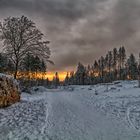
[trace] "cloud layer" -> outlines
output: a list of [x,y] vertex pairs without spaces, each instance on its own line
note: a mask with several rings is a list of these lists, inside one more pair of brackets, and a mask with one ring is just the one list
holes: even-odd
[[42,30],[47,38],[51,41],[52,59],[56,65],[54,66],[50,66],[49,70],[59,71],[63,70],[67,71],[69,70],[73,70],[77,63],[80,61],[86,64],[91,63],[100,56],[105,54],[108,50],[121,45],[125,45],[129,53],[131,52],[138,53],[140,46],[140,17],[140,0],[21,0],[0,0],[0,20],[8,16],[19,16],[24,14],[36,22],[37,26]]

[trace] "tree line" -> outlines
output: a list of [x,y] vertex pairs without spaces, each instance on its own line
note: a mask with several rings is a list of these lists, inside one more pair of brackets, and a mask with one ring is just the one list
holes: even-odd
[[[59,76],[58,72],[56,72],[52,80],[52,81],[45,77],[47,68],[47,66],[43,59],[39,58],[38,56],[34,56],[28,53],[23,59],[21,62],[21,64],[18,72],[17,77],[23,87],[24,86],[29,87],[37,85],[41,85],[49,87],[57,88],[60,84]],[[0,73],[4,73],[12,75],[13,74],[15,70],[14,69],[14,65],[10,59],[8,58],[6,54],[2,53],[0,53]]]
[[[24,58],[23,56],[23,60],[21,62],[20,66],[19,71],[21,71],[25,72],[26,75],[26,72],[28,73],[32,71],[33,72],[45,72],[46,70],[46,65],[43,59],[41,59],[37,56],[32,56],[34,55],[27,54],[27,56],[26,54]],[[10,59],[8,58],[6,54],[2,53],[0,53],[0,72],[3,73],[13,73],[14,71],[14,65]]]
[[99,83],[104,83],[111,82],[117,80],[129,80],[127,79],[135,80],[139,78],[140,72],[140,65],[136,58],[134,54],[131,53],[129,57],[127,59],[126,50],[124,46],[121,46],[119,49],[115,48],[111,51],[107,51],[109,52],[104,56],[101,56],[100,59],[96,60],[95,61],[92,65],[85,66],[81,63],[78,64],[76,72],[70,72],[70,74],[68,73],[65,79],[65,85],[74,85],[72,84],[79,85],[91,85]]

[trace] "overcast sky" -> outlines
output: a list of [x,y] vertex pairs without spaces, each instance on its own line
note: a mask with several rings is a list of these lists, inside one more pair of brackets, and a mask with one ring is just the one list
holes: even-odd
[[128,53],[132,52],[138,54],[140,47],[140,0],[0,0],[0,20],[6,17],[11,16],[19,16],[24,15],[32,19],[44,34],[47,39],[51,41],[50,47],[52,52],[51,59],[55,62],[55,66],[50,66],[48,70],[60,71],[64,71],[73,70],[79,61],[83,62],[84,64],[93,63],[95,59],[104,54],[109,50],[115,47],[118,47],[123,44],[126,48]]

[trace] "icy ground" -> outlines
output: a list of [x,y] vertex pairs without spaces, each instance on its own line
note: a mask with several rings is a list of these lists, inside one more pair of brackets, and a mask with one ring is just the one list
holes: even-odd
[[0,140],[140,140],[140,88],[137,88],[137,81],[124,81],[122,82],[108,85],[84,86],[71,86],[64,89],[56,89],[58,90],[41,88],[38,92],[31,95],[23,93],[21,102],[14,105],[10,107],[4,109],[0,109]]

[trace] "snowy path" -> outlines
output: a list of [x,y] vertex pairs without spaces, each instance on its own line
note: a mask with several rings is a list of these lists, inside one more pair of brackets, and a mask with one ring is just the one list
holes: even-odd
[[89,87],[93,90],[89,90],[88,86],[79,87],[81,86],[74,87],[74,91],[62,90],[45,90],[41,93],[33,95],[22,94],[22,101],[10,107],[0,110],[0,140],[140,140],[140,93],[140,89],[136,89],[132,88],[127,85],[128,87],[123,86],[126,88],[117,89],[114,91],[110,90],[107,94],[103,91],[107,88],[103,86],[96,86],[99,95],[95,95],[94,91],[94,87]]
[[85,102],[83,96],[75,94],[67,93],[63,92],[65,93],[60,92],[62,93],[55,93],[48,95],[53,99],[51,105],[52,103],[52,109],[48,119],[51,125],[48,130],[48,134],[52,140],[132,140],[139,139],[140,137],[136,137],[135,133],[133,133],[131,129],[127,129],[121,120],[117,120],[116,117],[112,116],[107,116],[102,112],[97,111],[95,107],[91,104],[89,102]]
[[[74,92],[57,92],[49,95],[52,99],[51,103],[52,109],[50,115],[49,113],[49,118],[50,124],[53,124],[48,131],[49,136],[53,139],[64,139],[71,140],[75,139],[86,140],[114,140],[133,140],[140,139],[139,128],[140,130],[140,113],[139,109],[140,103],[140,94],[139,89],[130,89],[135,86],[130,84],[128,85],[124,85],[124,90],[123,88],[115,91],[112,91],[104,95],[102,91],[100,96],[95,96],[93,90],[88,91],[88,87],[77,87]],[[106,87],[99,87],[99,92],[106,89]],[[98,102],[100,105],[100,107],[97,106]],[[116,93],[116,95],[113,94]]]

